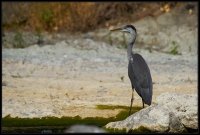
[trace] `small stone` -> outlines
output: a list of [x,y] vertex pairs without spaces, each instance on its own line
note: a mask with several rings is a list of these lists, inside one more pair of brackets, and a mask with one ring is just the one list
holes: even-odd
[[91,126],[87,125],[74,125],[70,127],[63,132],[66,133],[105,133],[107,132],[102,129],[96,126],[90,125]]

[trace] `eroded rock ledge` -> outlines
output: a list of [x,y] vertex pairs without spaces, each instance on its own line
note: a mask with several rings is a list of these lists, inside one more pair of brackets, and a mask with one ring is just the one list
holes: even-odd
[[157,103],[145,108],[134,114],[122,121],[112,122],[108,123],[105,127],[108,129],[117,130],[126,130],[126,132],[141,132],[145,131],[152,132],[170,132],[174,133],[181,132],[186,132],[189,130],[197,130],[198,128],[197,103],[197,95],[191,94],[184,94],[168,93],[164,93],[157,97]]

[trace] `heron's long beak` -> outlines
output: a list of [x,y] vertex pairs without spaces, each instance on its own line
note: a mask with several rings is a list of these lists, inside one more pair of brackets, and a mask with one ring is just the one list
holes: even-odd
[[118,31],[123,29],[121,28],[117,28],[113,29],[110,29],[110,31]]

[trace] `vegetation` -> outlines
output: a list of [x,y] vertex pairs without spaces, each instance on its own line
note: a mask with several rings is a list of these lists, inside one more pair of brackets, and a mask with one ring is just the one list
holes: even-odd
[[177,54],[181,55],[180,54],[178,51],[179,46],[177,42],[176,41],[172,41],[172,45],[171,49],[169,53],[175,55],[179,55]]
[[23,38],[22,33],[18,32],[17,31],[14,37],[14,42],[13,47],[16,48],[24,48],[25,46],[25,42]]
[[[148,15],[155,16],[160,14],[163,12],[166,12],[164,7],[169,7],[166,9],[173,8],[178,3],[174,2],[157,2],[153,3],[135,2],[105,2],[107,3],[101,2],[42,2],[2,2],[2,10],[3,26],[4,30],[18,30],[18,29],[30,31],[35,31],[38,29],[45,31],[54,32],[61,32],[65,31],[72,32],[84,32],[88,31],[93,30],[99,27],[107,27],[113,25],[117,25],[121,23],[121,22],[125,22],[136,21],[141,18]],[[163,7],[162,11],[159,8]]]
[[114,117],[109,118],[93,117],[81,118],[80,116],[70,117],[62,117],[60,118],[51,116],[51,117],[33,118],[19,118],[17,117],[13,118],[9,116],[7,116],[2,119],[2,126],[7,127],[27,127],[50,126],[68,126],[76,124],[86,124],[91,125],[89,124],[100,126],[107,124],[110,121],[114,120]]
[[[9,115],[3,118],[2,119],[2,126],[4,131],[5,129],[8,133],[9,131],[7,130],[16,130],[22,127],[25,129],[32,127],[31,130],[35,127],[35,131],[37,128],[41,130],[42,128],[40,127],[47,127],[53,129],[63,129],[69,126],[76,124],[81,124],[94,125],[105,128],[104,126],[108,123],[110,122],[122,120],[126,118],[128,116],[129,108],[128,106],[123,106],[101,105],[97,105],[96,108],[101,110],[108,109],[112,110],[115,109],[123,109],[115,116],[107,118],[99,117],[93,117],[81,118],[80,116],[70,117],[60,117],[62,118],[55,117],[51,117],[33,118],[20,118],[16,117],[14,118]],[[134,107],[132,113],[134,113],[140,110],[142,108],[140,107]],[[120,132],[125,132],[123,131],[117,131]],[[6,128],[6,127],[10,127],[11,128]],[[16,128],[16,127],[20,127],[19,128]],[[14,126],[15,128],[13,129]]]

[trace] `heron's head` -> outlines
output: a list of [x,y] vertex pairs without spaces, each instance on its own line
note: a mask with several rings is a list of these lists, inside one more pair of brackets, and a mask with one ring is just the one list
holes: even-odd
[[136,28],[132,25],[125,25],[125,26],[118,28],[112,29],[109,31],[120,31],[126,33],[130,36],[130,42],[134,41],[136,37],[137,33],[137,32]]
[[136,35],[137,32],[135,27],[132,25],[125,25],[125,26],[118,28],[112,29],[109,31],[120,31],[130,34]]

